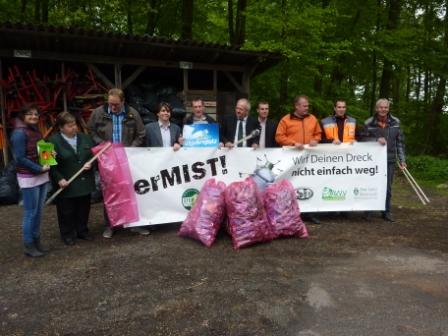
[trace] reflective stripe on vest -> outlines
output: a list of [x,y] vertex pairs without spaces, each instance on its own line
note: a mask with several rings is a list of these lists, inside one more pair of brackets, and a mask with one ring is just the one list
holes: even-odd
[[[324,129],[325,135],[328,140],[333,140],[337,139],[340,140],[338,136],[338,130],[336,121],[335,117],[328,117],[322,120],[322,124]],[[344,122],[344,126],[343,137],[342,142],[349,142],[355,140],[356,120],[350,117],[347,117]]]

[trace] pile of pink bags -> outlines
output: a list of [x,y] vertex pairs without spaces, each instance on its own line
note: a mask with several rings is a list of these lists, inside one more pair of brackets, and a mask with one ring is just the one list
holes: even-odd
[[265,242],[273,239],[272,231],[267,219],[262,198],[259,190],[252,178],[248,178],[240,182],[234,182],[228,186],[225,192],[225,196],[228,220],[228,225],[227,229],[232,239],[234,249],[237,249],[260,242]]
[[243,181],[232,183],[226,188],[223,182],[217,182],[213,179],[206,181],[194,206],[181,226],[179,236],[189,237],[198,240],[208,247],[212,246],[226,213],[227,215],[227,230],[231,237],[234,250],[257,243],[264,242],[283,236],[294,236],[300,238],[308,238],[308,233],[306,227],[301,219],[294,188],[289,181],[283,180],[268,186],[262,194],[253,179],[249,177]]
[[225,215],[225,209],[224,192],[226,187],[223,182],[217,182],[213,179],[209,179],[205,183],[202,188],[198,198],[190,212],[180,228],[179,235],[185,237],[189,237],[198,240],[208,247],[212,245],[220,228]]
[[264,203],[267,215],[274,238],[285,236],[295,236],[301,238],[307,238],[308,234],[307,229],[300,216],[300,212],[296,198],[294,188],[289,180],[283,180],[282,181],[269,185],[264,192]]

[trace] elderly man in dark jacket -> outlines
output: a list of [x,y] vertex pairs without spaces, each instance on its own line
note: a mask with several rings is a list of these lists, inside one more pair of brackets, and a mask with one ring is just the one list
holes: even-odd
[[[407,168],[406,167],[404,136],[400,126],[400,120],[389,113],[390,102],[386,99],[379,99],[376,103],[376,114],[365,121],[365,130],[367,137],[374,138],[382,145],[387,145],[387,189],[385,210],[382,214],[382,218],[387,221],[393,222],[394,221],[391,215],[391,190],[397,157],[401,169]],[[370,218],[368,214],[366,218]]]

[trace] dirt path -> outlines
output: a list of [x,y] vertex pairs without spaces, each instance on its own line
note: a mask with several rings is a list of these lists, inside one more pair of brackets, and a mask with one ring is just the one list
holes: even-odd
[[95,242],[81,242],[70,248],[59,242],[56,226],[55,210],[52,206],[45,211],[43,234],[53,251],[38,261],[23,256],[20,235],[21,208],[17,206],[0,207],[0,282],[0,335],[278,335],[312,336],[337,335],[388,336],[401,335],[448,336],[448,232],[447,197],[430,192],[433,201],[429,207],[421,208],[407,188],[398,183],[395,188],[394,213],[397,223],[384,223],[379,217],[370,222],[364,222],[359,214],[353,214],[347,219],[324,215],[322,226],[308,225],[312,240],[283,239],[233,252],[228,236],[222,235],[210,250],[193,241],[177,237],[176,226],[159,227],[148,237],[137,236],[129,232],[119,232],[110,240],[101,239],[101,205],[95,205],[91,217],[91,228],[96,237]]

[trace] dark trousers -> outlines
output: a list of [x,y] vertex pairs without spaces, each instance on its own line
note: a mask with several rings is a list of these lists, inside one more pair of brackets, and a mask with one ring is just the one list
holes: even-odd
[[392,195],[391,191],[392,187],[394,174],[396,162],[388,162],[387,167],[387,187],[386,198],[385,209],[385,213],[390,213],[391,211],[391,199]]
[[86,235],[89,231],[87,226],[90,210],[90,200],[91,196],[89,193],[88,195],[70,198],[59,198],[56,203],[58,222],[62,239],[67,238],[74,238],[80,235]]

